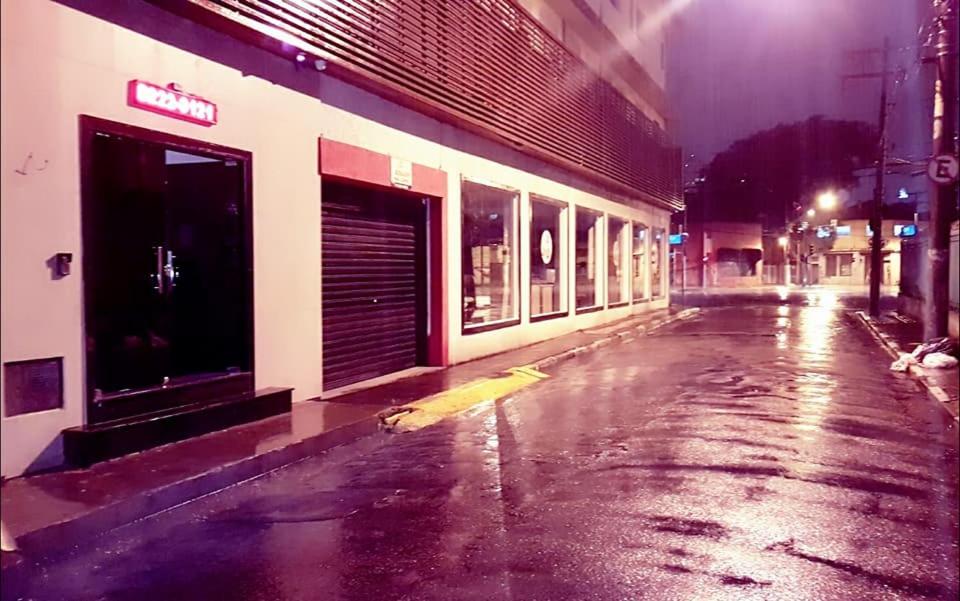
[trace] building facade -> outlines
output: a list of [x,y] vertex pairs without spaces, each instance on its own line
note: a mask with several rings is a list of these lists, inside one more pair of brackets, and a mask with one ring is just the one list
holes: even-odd
[[264,389],[288,391],[294,402],[328,397],[344,386],[415,368],[456,364],[668,305],[666,255],[670,213],[681,205],[679,153],[667,136],[662,64],[652,50],[665,43],[660,29],[601,58],[591,57],[592,39],[620,40],[631,33],[607,27],[623,21],[609,10],[656,12],[659,2],[518,2],[514,1],[350,3],[100,0],[20,0],[2,3],[2,248],[3,474],[9,476],[63,462],[65,430],[72,440],[153,416],[154,421]]
[[[810,258],[810,267],[820,284],[870,287],[871,237],[868,219],[839,219],[834,228],[822,228],[818,231],[833,230],[820,235],[832,239],[828,247],[814,248],[818,251]],[[900,281],[900,269],[901,241],[904,236],[911,237],[918,235],[913,221],[885,219],[882,224],[882,255],[883,263],[882,286],[898,286]]]
[[734,288],[760,286],[763,282],[764,260],[762,228],[761,223],[748,223],[711,221],[707,222],[693,222],[686,224],[686,234],[681,243],[673,244],[673,285],[675,289],[682,280],[684,287],[721,288]]

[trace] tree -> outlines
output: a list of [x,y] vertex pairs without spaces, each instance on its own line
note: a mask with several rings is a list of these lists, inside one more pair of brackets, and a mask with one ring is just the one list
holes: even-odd
[[863,122],[827,119],[822,116],[813,116],[802,122],[779,125],[735,142],[727,150],[720,153],[704,168],[694,190],[687,195],[689,220],[762,222],[766,228],[779,229],[795,217],[797,208],[809,206],[817,192],[829,188],[841,189],[853,186],[857,182],[853,171],[875,164],[878,146],[877,134],[873,127]]

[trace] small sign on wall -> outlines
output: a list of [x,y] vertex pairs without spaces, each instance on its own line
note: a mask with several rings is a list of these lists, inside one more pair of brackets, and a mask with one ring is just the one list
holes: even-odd
[[395,186],[410,189],[413,183],[412,166],[412,161],[401,159],[395,157],[391,157],[391,183]]
[[217,105],[201,97],[181,92],[173,83],[165,87],[140,80],[132,80],[128,82],[127,95],[127,105],[177,119],[209,127],[217,123]]

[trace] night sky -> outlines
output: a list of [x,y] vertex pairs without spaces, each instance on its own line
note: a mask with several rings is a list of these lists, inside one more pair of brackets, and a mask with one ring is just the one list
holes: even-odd
[[[780,123],[802,120],[814,114],[877,122],[879,79],[843,82],[841,74],[862,68],[847,55],[851,49],[881,47],[885,34],[891,38],[893,67],[903,67],[908,78],[891,97],[897,103],[890,123],[894,156],[913,159],[925,158],[928,116],[924,99],[933,93],[922,80],[932,67],[919,65],[918,35],[924,3],[918,0],[693,0],[676,19],[668,75],[668,85],[677,141],[685,148],[687,181],[705,163],[736,140]],[[880,71],[878,57],[870,70]]]

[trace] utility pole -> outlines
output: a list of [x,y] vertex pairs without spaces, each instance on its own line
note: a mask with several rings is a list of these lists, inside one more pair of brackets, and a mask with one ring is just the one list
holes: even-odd
[[[948,327],[949,293],[949,252],[950,218],[956,205],[957,183],[941,184],[931,180],[929,196],[930,219],[929,228],[928,268],[927,272],[929,285],[925,287],[924,328],[924,339],[947,336]],[[935,63],[937,68],[934,103],[932,156],[947,155],[957,156],[956,140],[957,98],[957,26],[958,10],[956,0],[933,0],[936,29]]]
[[887,156],[887,91],[889,56],[890,45],[889,38],[885,38],[882,55],[881,86],[879,124],[879,150],[874,197],[870,221],[872,232],[869,312],[872,317],[878,317],[880,312],[880,294],[883,271],[882,264],[882,211],[885,187],[885,176]]
[[882,69],[878,72],[866,72],[863,67],[859,73],[844,76],[844,80],[850,79],[881,78],[879,126],[879,147],[874,195],[869,223],[872,231],[871,239],[869,312],[872,317],[880,316],[880,292],[883,273],[882,244],[882,210],[885,191],[885,175],[887,159],[887,120],[888,104],[887,100],[888,90],[890,42],[886,37],[882,49],[869,49],[852,52],[852,56],[861,60],[864,64],[868,63],[870,58],[878,53],[882,55]]

